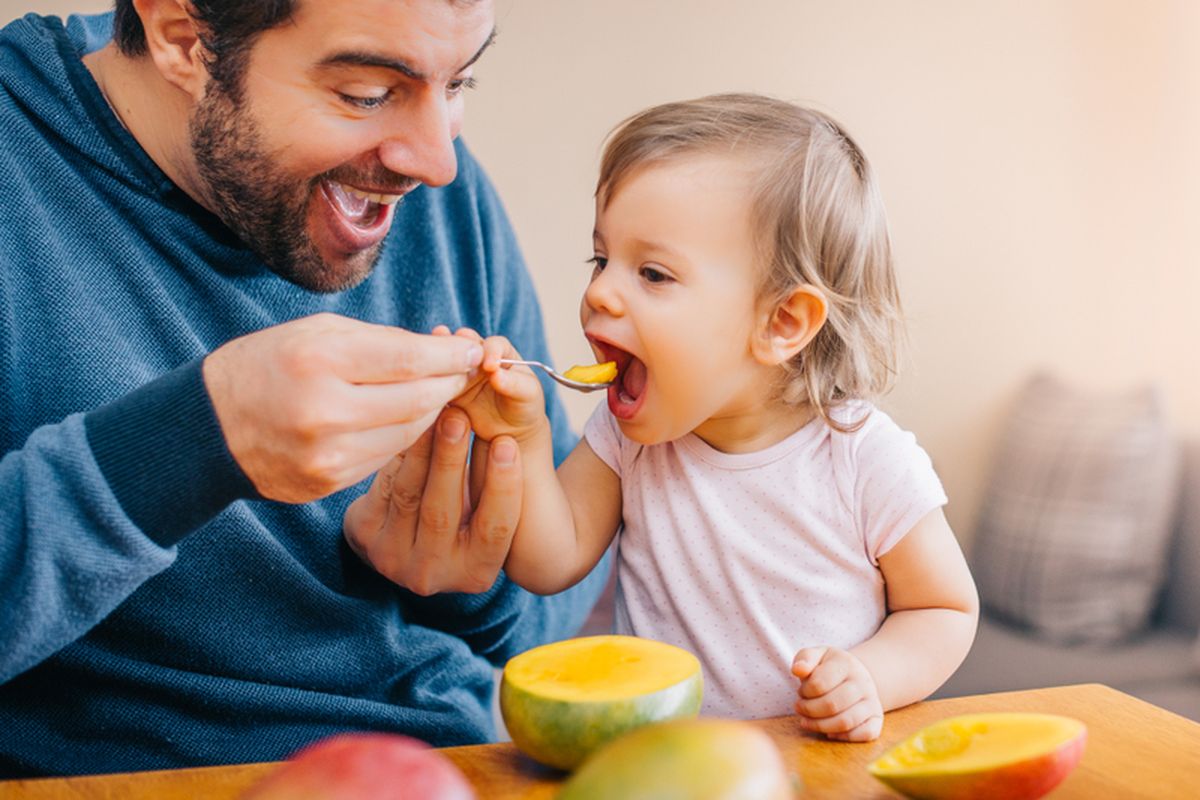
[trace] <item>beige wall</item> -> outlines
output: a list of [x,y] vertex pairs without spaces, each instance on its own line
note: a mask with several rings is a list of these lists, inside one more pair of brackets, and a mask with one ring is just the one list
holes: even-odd
[[[590,253],[591,190],[601,137],[618,119],[650,103],[724,90],[755,90],[817,105],[839,117],[864,145],[880,176],[891,217],[912,341],[908,370],[885,405],[930,451],[950,493],[950,521],[968,539],[1000,420],[1022,378],[1041,366],[1096,388],[1154,379],[1163,385],[1180,431],[1200,433],[1200,322],[1193,306],[1200,295],[1198,226],[1200,199],[1200,5],[1188,0],[838,0],[756,0],[736,4],[714,0],[498,0],[500,40],[479,66],[480,87],[470,100],[466,136],[489,169],[507,202],[540,291],[556,358],[565,363],[589,359],[575,316]],[[0,20],[34,6],[46,13],[107,6],[107,2],[0,2]],[[572,417],[581,423],[595,399],[572,397]]]

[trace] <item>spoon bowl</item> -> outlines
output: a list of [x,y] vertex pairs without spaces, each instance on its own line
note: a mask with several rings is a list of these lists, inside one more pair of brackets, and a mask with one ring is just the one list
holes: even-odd
[[500,359],[499,364],[504,367],[519,365],[534,367],[543,370],[551,379],[564,386],[582,392],[589,392],[606,389],[612,385],[613,381],[595,382],[589,382],[573,380],[564,376],[548,365],[538,361],[511,359]]

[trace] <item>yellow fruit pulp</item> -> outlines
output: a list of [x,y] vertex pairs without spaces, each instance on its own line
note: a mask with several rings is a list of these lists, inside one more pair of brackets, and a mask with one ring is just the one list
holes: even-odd
[[1053,751],[1081,735],[1085,728],[1082,722],[1071,718],[1054,715],[1026,713],[985,713],[949,718],[927,727],[887,752],[869,766],[870,773],[878,777],[966,773],[976,772],[1032,759]]
[[563,376],[570,380],[585,383],[605,383],[613,381],[617,375],[617,366],[615,360],[593,365],[579,365],[573,366],[564,372]]
[[571,702],[604,702],[641,696],[674,686],[700,672],[699,662],[691,653],[668,644],[640,638],[614,635],[578,638],[535,648],[511,659],[505,667],[504,679],[515,687],[544,698]]

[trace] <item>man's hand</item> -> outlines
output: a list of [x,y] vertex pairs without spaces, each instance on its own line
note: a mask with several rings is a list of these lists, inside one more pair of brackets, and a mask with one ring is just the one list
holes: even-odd
[[203,372],[206,386],[231,453],[260,494],[270,499],[294,503],[316,500],[360,481],[409,448],[432,423],[444,406],[467,386],[470,374],[482,359],[482,346],[465,338],[422,335],[396,328],[366,323],[330,314],[319,314],[259,331],[227,343],[205,358]]
[[464,480],[470,438],[468,421],[462,409],[445,409],[435,426],[424,434],[407,452],[388,463],[376,477],[369,491],[350,506],[344,519],[344,534],[350,548],[382,575],[420,595],[452,591],[479,593],[490,589],[504,563],[521,513],[521,467],[517,443],[509,437],[496,438],[487,451],[482,491],[473,509],[466,499]]
[[800,650],[793,660],[792,673],[801,680],[795,708],[804,730],[822,733],[831,739],[853,742],[866,742],[878,738],[882,730],[883,711],[875,681],[864,664],[850,652],[832,647],[811,647]]

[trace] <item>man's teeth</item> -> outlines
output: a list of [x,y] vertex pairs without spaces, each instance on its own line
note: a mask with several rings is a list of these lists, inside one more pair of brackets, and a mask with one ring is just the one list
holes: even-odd
[[390,205],[394,204],[400,200],[403,195],[391,194],[378,194],[365,192],[344,184],[340,184],[344,191],[353,196],[361,199],[384,205]]

